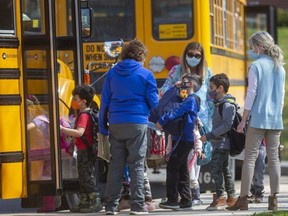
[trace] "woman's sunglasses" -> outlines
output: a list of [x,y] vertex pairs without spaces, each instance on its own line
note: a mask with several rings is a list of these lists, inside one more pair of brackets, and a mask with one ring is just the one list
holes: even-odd
[[187,53],[187,56],[190,58],[194,57],[198,59],[199,59],[203,56],[201,54]]

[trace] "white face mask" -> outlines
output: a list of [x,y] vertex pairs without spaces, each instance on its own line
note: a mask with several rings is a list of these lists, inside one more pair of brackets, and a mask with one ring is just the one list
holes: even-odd
[[200,63],[201,59],[201,58],[192,57],[188,57],[186,54],[186,60],[189,66],[194,67],[198,65]]

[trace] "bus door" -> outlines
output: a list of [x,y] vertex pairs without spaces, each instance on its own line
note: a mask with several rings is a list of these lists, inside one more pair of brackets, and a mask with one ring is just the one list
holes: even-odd
[[58,101],[57,82],[56,59],[56,45],[55,28],[51,28],[55,25],[55,18],[54,1],[23,0],[22,3],[22,16],[25,16],[22,21],[22,31],[23,81],[24,91],[23,102],[25,103],[26,133],[27,174],[27,193],[28,197],[42,195],[56,195],[56,190],[62,188],[61,181],[59,160],[59,150],[58,146],[59,140],[59,126]]
[[78,178],[75,175],[76,171],[71,170],[72,163],[68,162],[67,166],[70,170],[69,174],[67,169],[62,174],[62,164],[61,156],[69,158],[69,154],[65,155],[65,147],[60,145],[60,137],[59,130],[60,118],[68,118],[70,111],[70,106],[72,99],[72,91],[74,87],[74,81],[81,82],[80,68],[81,52],[77,52],[80,46],[79,37],[79,24],[78,20],[79,16],[78,1],[70,0],[22,0],[22,6],[23,68],[23,84],[25,93],[23,102],[25,102],[25,111],[27,126],[26,134],[27,172],[27,189],[28,197],[60,194],[63,188],[63,179],[68,179]]

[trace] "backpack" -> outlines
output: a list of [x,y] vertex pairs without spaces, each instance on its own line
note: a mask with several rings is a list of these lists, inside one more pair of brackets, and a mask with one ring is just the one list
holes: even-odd
[[[164,115],[170,111],[179,107],[183,100],[179,95],[181,89],[174,86],[167,90],[163,96],[159,101],[159,103],[157,107],[150,112],[149,121],[155,123],[157,123],[160,118]],[[174,135],[178,136],[182,134],[186,121],[186,115],[182,116],[179,117],[179,118],[172,120],[168,122],[162,127],[163,131],[167,134]],[[197,102],[200,100],[197,96]]]
[[78,118],[83,113],[88,113],[92,121],[92,125],[91,130],[92,128],[92,133],[93,139],[92,137],[93,143],[88,143],[87,139],[85,137],[85,133],[80,137],[81,139],[92,152],[92,154],[95,158],[97,157],[98,147],[98,141],[97,134],[99,131],[98,123],[99,113],[98,109],[94,108],[90,108],[89,110],[85,110],[79,114]]
[[[245,140],[246,136],[245,133],[241,133],[237,132],[237,127],[241,121],[242,119],[242,118],[241,114],[237,111],[238,109],[237,105],[235,103],[229,102],[230,103],[234,105],[236,109],[235,118],[234,116],[233,122],[231,128],[229,132],[227,132],[230,139],[230,156],[236,156],[240,154],[243,150],[245,147]],[[219,113],[222,118],[223,105],[227,102],[225,102],[219,105]]]

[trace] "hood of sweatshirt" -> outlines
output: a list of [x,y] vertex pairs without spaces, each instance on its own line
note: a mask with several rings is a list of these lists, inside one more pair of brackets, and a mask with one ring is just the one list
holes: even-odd
[[142,66],[141,62],[136,61],[131,59],[125,59],[115,65],[114,68],[115,72],[122,76],[128,76],[136,70],[142,67]]
[[236,100],[236,98],[230,94],[227,94],[219,100],[216,100],[214,103],[217,105],[221,104],[225,102],[233,103],[237,105]]

